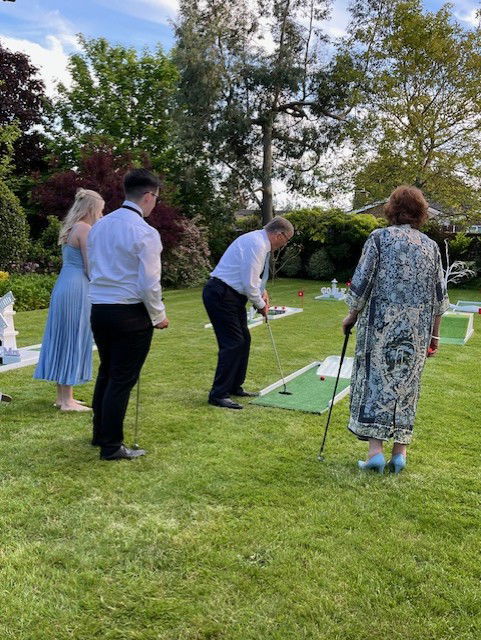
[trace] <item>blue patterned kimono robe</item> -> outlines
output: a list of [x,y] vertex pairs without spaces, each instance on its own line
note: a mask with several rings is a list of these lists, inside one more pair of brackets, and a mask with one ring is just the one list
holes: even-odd
[[399,225],[375,230],[366,241],[361,258],[352,279],[347,301],[351,310],[358,310],[356,349],[351,384],[350,419],[348,428],[362,440],[373,438],[384,440],[391,438],[400,443],[410,444],[420,388],[420,378],[425,361],[435,316],[443,314],[450,306],[444,283],[440,254],[437,244],[424,234],[408,225]]

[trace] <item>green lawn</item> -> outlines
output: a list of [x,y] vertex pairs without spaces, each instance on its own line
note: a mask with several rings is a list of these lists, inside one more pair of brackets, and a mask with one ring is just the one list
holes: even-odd
[[[481,517],[480,396],[481,321],[475,316],[475,334],[465,347],[445,345],[426,365],[414,439],[406,472],[398,476],[361,475],[355,461],[364,456],[365,446],[347,432],[348,400],[335,406],[324,464],[316,460],[326,416],[252,406],[233,413],[205,404],[216,357],[213,332],[203,329],[205,318],[198,290],[166,291],[171,329],[156,333],[142,379],[140,443],[150,454],[137,462],[103,463],[90,445],[89,417],[54,411],[52,385],[31,380],[32,368],[1,374],[0,389],[15,396],[13,404],[0,410],[2,441],[0,457],[0,639],[5,640],[154,640],[248,640],[479,639],[481,635]],[[272,322],[284,370],[290,372],[314,360],[340,352],[343,340],[339,327],[345,305],[313,301],[319,283],[280,280],[271,290],[274,304],[298,305],[297,288],[305,287],[305,313]],[[279,378],[265,325],[252,330],[253,344],[248,388],[262,388]],[[20,345],[40,342],[46,312],[17,313]],[[452,299],[479,299],[479,291],[452,291]],[[132,442],[133,403],[126,422],[126,441]],[[91,400],[91,383],[79,391],[79,398]]]

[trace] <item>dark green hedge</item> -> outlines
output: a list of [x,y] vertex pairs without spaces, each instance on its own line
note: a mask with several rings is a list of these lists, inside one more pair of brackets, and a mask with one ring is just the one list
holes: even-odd
[[20,204],[19,200],[8,187],[3,180],[0,179],[0,270],[7,270],[12,268],[17,268],[22,263],[26,256],[29,244],[28,235],[28,227],[25,213]]
[[11,290],[16,299],[14,307],[16,311],[25,311],[46,308],[49,306],[50,295],[58,275],[52,274],[37,274],[12,274],[7,280],[0,280],[0,296]]
[[[291,245],[298,248],[297,257],[293,258],[298,266],[297,272],[291,260],[287,259],[281,269],[281,273],[294,277],[306,277],[321,280],[329,280],[335,276],[340,282],[350,279],[358,261],[364,244],[368,236],[374,229],[384,225],[384,221],[369,215],[350,215],[337,210],[324,210],[319,208],[295,210],[284,216],[293,223],[296,233]],[[295,252],[291,247],[293,257]]]

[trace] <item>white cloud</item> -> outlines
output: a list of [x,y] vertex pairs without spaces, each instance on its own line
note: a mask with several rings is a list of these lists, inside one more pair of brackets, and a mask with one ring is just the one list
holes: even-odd
[[26,6],[21,3],[15,4],[15,16],[18,21],[18,25],[14,32],[6,33],[0,33],[0,40],[9,50],[22,52],[30,57],[32,64],[39,69],[39,74],[45,83],[47,94],[51,96],[55,91],[55,86],[58,81],[70,85],[70,76],[67,70],[68,54],[79,49],[74,26],[57,10],[46,11],[37,1],[33,0]]
[[473,8],[466,13],[456,13],[456,17],[460,20],[469,24],[473,26],[478,26],[480,21],[478,14],[479,8]]
[[[115,10],[135,17],[139,19],[161,24],[169,24],[171,19],[174,17],[179,8],[179,4],[178,0],[118,0],[115,4]],[[111,0],[99,0],[100,4],[113,9]]]
[[[47,35],[52,34],[63,44],[68,48],[77,49],[76,36],[76,30],[73,24],[63,17],[59,10],[53,10],[47,11],[42,7],[38,1],[32,0],[26,6],[19,2],[15,4],[15,11],[14,16],[18,23],[17,32],[21,30],[23,37],[32,41],[39,42],[45,39]],[[14,37],[16,33],[9,34]]]
[[29,56],[33,65],[39,68],[39,74],[45,83],[47,95],[54,95],[56,82],[60,81],[67,85],[70,85],[70,76],[67,69],[68,55],[60,38],[56,35],[50,35],[46,36],[46,47],[35,42],[25,39],[14,38],[0,34],[0,40],[5,47],[10,50],[23,52]]
[[325,30],[328,35],[333,38],[338,38],[346,36],[346,31],[350,17],[348,9],[348,2],[345,0],[337,0],[334,4],[331,14],[329,18],[324,25]]

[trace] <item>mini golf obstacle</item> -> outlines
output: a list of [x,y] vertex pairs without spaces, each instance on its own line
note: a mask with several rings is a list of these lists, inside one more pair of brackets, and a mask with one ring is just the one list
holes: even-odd
[[16,313],[13,308],[15,299],[11,291],[0,297],[0,373],[13,369],[19,368],[37,363],[39,356],[40,345],[35,345],[28,347],[17,349],[16,338],[19,332],[15,329],[14,322],[14,317]]
[[[290,316],[304,311],[302,308],[298,308],[286,306],[274,306],[269,308],[269,320],[276,320]],[[261,325],[265,322],[264,317],[256,312],[257,311],[253,308],[248,311],[248,327],[251,328]],[[212,323],[206,323],[203,328],[212,328]]]
[[462,345],[467,342],[474,332],[473,323],[473,313],[447,311],[442,317],[440,333],[441,344],[453,344]]
[[338,281],[334,278],[331,282],[331,287],[321,287],[321,294],[314,297],[316,298],[314,299],[324,301],[324,300],[333,301],[344,301],[346,297],[347,286],[340,289],[338,287]]
[[[316,361],[290,374],[284,378],[289,396],[281,393],[285,384],[280,380],[261,390],[259,396],[252,400],[251,404],[268,407],[295,410],[318,414],[322,414],[329,409],[339,368],[340,356],[330,356],[323,361]],[[334,403],[335,404],[349,393],[351,374],[352,370],[353,358],[345,358],[341,371]]]
[[0,347],[0,373],[15,369],[37,364],[39,358],[41,345],[39,344],[17,349],[11,349]]
[[472,301],[458,300],[456,304],[451,306],[453,311],[469,313],[476,313],[481,314],[481,302],[476,301]]

